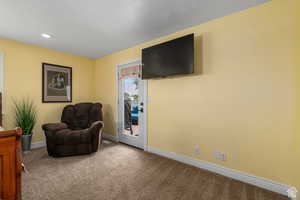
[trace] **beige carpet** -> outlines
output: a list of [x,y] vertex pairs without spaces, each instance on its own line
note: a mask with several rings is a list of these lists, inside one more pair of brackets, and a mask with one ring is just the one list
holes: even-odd
[[34,150],[24,158],[29,174],[23,174],[22,187],[23,200],[245,200],[286,200],[287,198],[277,194],[246,184],[190,166],[152,154],[121,144],[107,143],[103,145],[101,150],[94,154],[90,155],[60,158],[53,158],[48,156],[45,149]]

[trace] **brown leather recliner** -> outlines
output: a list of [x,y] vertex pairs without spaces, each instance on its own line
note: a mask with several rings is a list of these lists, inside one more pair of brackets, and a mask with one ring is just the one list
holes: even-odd
[[101,145],[101,135],[103,126],[102,105],[99,103],[78,103],[80,104],[66,106],[63,110],[61,119],[61,123],[53,123],[45,124],[41,127],[45,132],[47,147],[48,154],[55,157],[68,156],[92,153],[98,151],[99,141]]

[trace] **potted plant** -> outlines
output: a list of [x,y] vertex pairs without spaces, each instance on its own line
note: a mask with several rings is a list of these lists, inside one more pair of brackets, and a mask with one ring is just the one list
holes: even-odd
[[23,131],[22,140],[22,150],[25,152],[30,151],[31,147],[32,131],[36,123],[37,113],[36,107],[32,100],[28,99],[23,99],[16,101],[17,100],[12,101],[14,102],[15,123],[16,126],[21,128]]

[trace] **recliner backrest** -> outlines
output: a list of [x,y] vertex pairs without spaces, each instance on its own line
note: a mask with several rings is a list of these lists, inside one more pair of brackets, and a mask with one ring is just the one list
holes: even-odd
[[76,130],[89,128],[92,123],[96,121],[101,121],[103,120],[102,113],[102,105],[99,103],[81,103],[73,105],[69,105],[64,108],[62,113],[61,122],[66,123],[70,129]]

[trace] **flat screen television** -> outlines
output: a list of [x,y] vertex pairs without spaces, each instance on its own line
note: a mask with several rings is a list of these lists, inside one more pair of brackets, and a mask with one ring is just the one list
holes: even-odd
[[190,34],[167,42],[166,42],[150,47],[142,49],[142,79],[146,79],[166,77],[168,76],[186,74],[190,74],[194,72],[194,34]]

